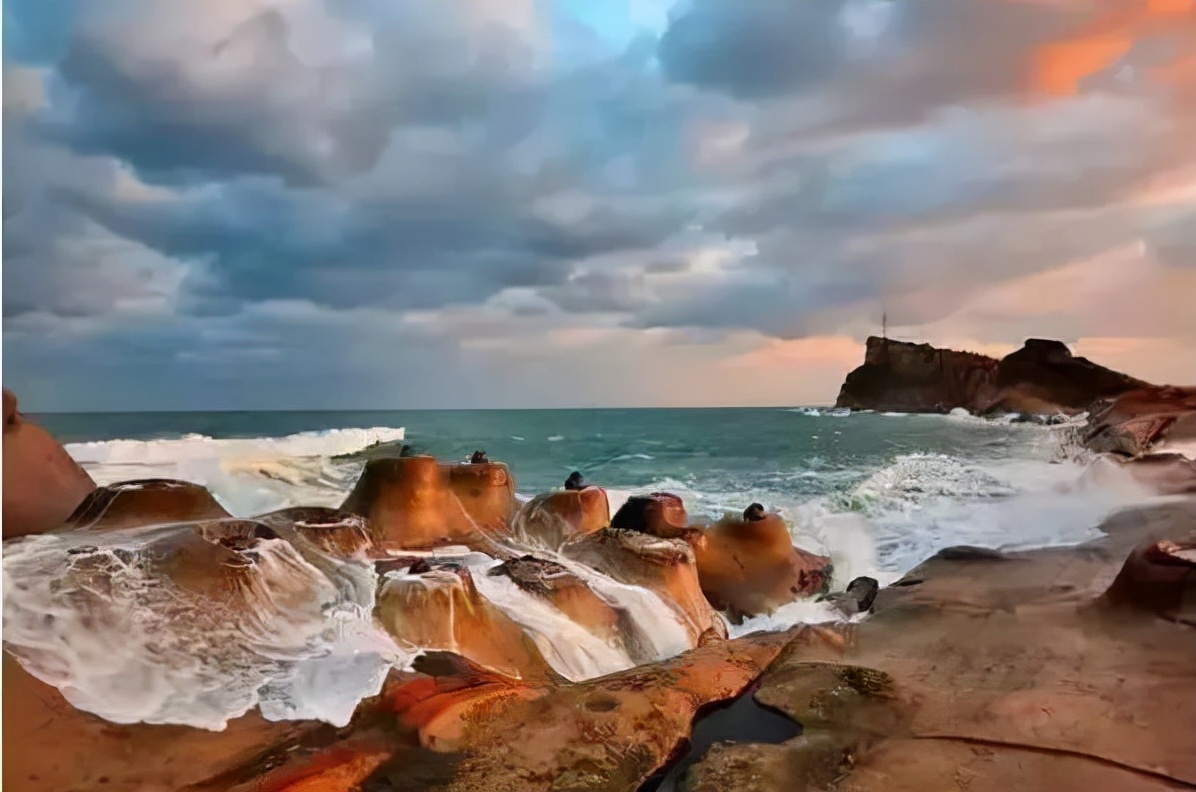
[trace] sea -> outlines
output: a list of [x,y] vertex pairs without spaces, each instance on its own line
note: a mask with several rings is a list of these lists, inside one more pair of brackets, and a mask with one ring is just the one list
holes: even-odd
[[[741,512],[755,501],[784,515],[796,546],[831,557],[836,589],[862,574],[888,584],[940,549],[956,545],[1019,549],[1079,543],[1098,536],[1101,519],[1120,508],[1153,499],[1112,464],[1091,457],[1079,443],[1083,417],[1050,425],[1010,417],[989,420],[958,411],[948,415],[883,414],[797,406],[788,408],[58,414],[30,416],[54,434],[99,484],[153,477],[184,479],[205,485],[232,515],[248,517],[289,505],[339,506],[371,456],[394,453],[404,445],[444,460],[464,460],[477,450],[509,465],[522,498],[560,487],[573,470],[608,490],[613,510],[631,494],[664,491],[681,496],[693,521]],[[151,527],[126,535],[50,534],[4,544],[4,641],[35,676],[58,687],[73,705],[115,722],[181,723],[215,730],[255,706],[269,719],[315,718],[344,726],[362,698],[377,693],[390,669],[405,667],[426,647],[399,646],[374,618],[377,592],[406,573],[390,572],[379,585],[370,562],[308,558],[282,539],[266,541],[257,554],[257,583],[238,594],[240,604],[220,611],[155,579],[154,540],[164,528]],[[571,680],[588,679],[635,665],[625,648],[604,642],[504,577],[487,574],[498,561],[474,552],[464,557],[480,594],[522,626],[554,669]],[[556,559],[622,612],[659,660],[676,655],[692,645],[682,618],[670,604],[646,589],[623,584],[558,555]],[[732,636],[842,618],[827,605],[811,598],[728,627]]]
[[573,470],[612,492],[612,509],[629,494],[664,491],[680,495],[694,518],[715,518],[757,502],[781,512],[789,521],[797,544],[852,559],[844,568],[894,577],[946,546],[964,544],[1013,549],[1075,543],[1095,536],[1095,526],[1106,513],[1147,497],[1127,482],[1092,479],[1092,458],[1079,447],[1077,435],[1084,417],[1056,425],[974,417],[960,410],[947,415],[876,413],[800,406],[775,408],[300,412],[172,412],[34,415],[100,483],[151,477],[179,478],[206,485],[233,515],[247,516],[288,505],[339,505],[356,481],[371,445],[406,445],[444,460],[465,460],[477,449],[510,466],[519,492],[527,496],[560,487]]

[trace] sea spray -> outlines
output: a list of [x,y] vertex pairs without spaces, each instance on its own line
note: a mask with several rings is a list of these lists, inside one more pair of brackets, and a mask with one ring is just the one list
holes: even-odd
[[[378,693],[387,671],[412,659],[372,624],[373,587],[335,582],[306,560],[295,547],[279,539],[254,540],[242,554],[199,538],[189,527],[122,531],[98,537],[85,534],[43,535],[6,543],[3,561],[3,621],[5,645],[35,677],[58,688],[73,706],[116,723],[180,724],[217,731],[256,705],[267,719],[312,718],[343,727],[362,698]],[[373,571],[364,568],[344,572],[350,578]]]

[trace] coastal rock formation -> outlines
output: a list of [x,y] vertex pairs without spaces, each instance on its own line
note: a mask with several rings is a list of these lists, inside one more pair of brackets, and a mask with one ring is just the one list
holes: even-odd
[[999,360],[987,356],[870,336],[866,343],[865,363],[848,374],[836,402],[836,407],[899,412],[946,412],[960,407],[973,413],[1016,412],[1044,415],[1081,412],[1096,400],[1112,398],[1148,384],[1073,355],[1062,342],[1030,338],[1022,348]]
[[596,486],[586,486],[581,488],[570,489],[542,494],[521,505],[513,518],[511,528],[512,535],[519,541],[530,546],[539,546],[554,550],[574,537],[592,533],[610,524],[610,508],[606,491]]
[[431,560],[415,564],[404,573],[390,573],[382,581],[377,595],[376,618],[402,647],[452,651],[486,668],[514,679],[543,681],[557,678],[538,649],[518,624],[479,593],[468,568],[457,562]]
[[809,786],[857,792],[956,788],[991,791],[1020,788],[1140,790],[1186,788],[1196,784],[1196,733],[1190,728],[1196,691],[1196,551],[1196,500],[1179,504],[1132,510],[1114,516],[1101,525],[1106,537],[1080,547],[1013,553],[958,547],[940,553],[880,593],[872,618],[850,630],[841,655],[812,653],[809,647],[788,647],[762,676],[756,698],[803,723],[803,736],[777,746],[723,746],[690,772],[685,789],[787,790],[803,779]]
[[290,529],[331,557],[343,559],[354,558],[378,558],[381,554],[371,523],[359,515],[323,507],[290,507],[256,517],[257,521],[277,529]]
[[27,421],[19,410],[16,396],[6,387],[3,391],[3,479],[2,530],[4,539],[45,532],[60,527],[95,488],[95,482],[52,436],[41,427]]
[[205,487],[185,481],[165,479],[146,479],[120,482],[95,489],[79,506],[67,521],[63,530],[115,531],[138,526],[164,525],[227,518],[231,516],[215,499]]
[[514,483],[506,466],[499,463],[442,464],[430,456],[371,459],[340,509],[367,518],[375,528],[375,540],[385,550],[427,549],[445,545],[463,545],[489,547],[488,538],[497,535],[504,535],[515,506]]
[[684,539],[693,547],[701,588],[715,609],[726,611],[734,620],[770,612],[795,599],[823,593],[829,585],[832,571],[829,558],[811,554],[794,547],[790,533],[782,518],[774,513],[766,514],[749,514],[755,519],[726,518],[703,530],[686,532]]
[[669,493],[657,492],[646,495],[634,495],[630,496],[610,521],[611,528],[639,531],[662,538],[679,538],[686,532],[688,525],[688,516],[681,498]]
[[545,600],[571,620],[610,644],[624,644],[623,631],[620,627],[622,614],[613,606],[593,592],[583,581],[560,564],[530,556],[505,561],[487,574],[508,577],[522,590]]
[[564,545],[561,551],[566,557],[595,569],[622,583],[643,587],[657,594],[666,605],[675,609],[682,619],[691,639],[691,645],[697,645],[702,636],[709,633],[726,637],[726,625],[707,600],[702,591],[693,549],[680,539],[663,539],[640,531],[610,527],[578,538]]
[[1191,449],[1196,449],[1196,388],[1161,387],[1151,386],[1130,391],[1115,398],[1094,404],[1090,412],[1084,439],[1086,445],[1093,450],[1135,457],[1145,454],[1157,447],[1164,451],[1167,444],[1186,445]]

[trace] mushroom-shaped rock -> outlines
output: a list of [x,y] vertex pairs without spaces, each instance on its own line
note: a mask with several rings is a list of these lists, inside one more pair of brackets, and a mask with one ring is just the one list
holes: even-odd
[[505,535],[517,503],[515,498],[514,481],[507,466],[502,463],[484,461],[467,464],[454,464],[442,465],[451,497],[455,499],[473,525],[487,535]]
[[256,517],[259,522],[277,529],[291,529],[325,553],[335,558],[376,558],[380,553],[375,541],[371,524],[366,518],[356,514],[324,507],[290,507]]
[[554,674],[533,642],[516,622],[479,594],[468,568],[458,563],[446,561],[424,561],[414,565],[405,573],[388,573],[383,580],[377,596],[376,617],[401,646],[455,652],[479,665],[515,679],[544,680],[554,678]]
[[774,513],[758,514],[749,509],[752,519],[725,518],[704,530],[687,532],[685,538],[693,548],[702,589],[714,607],[728,612],[734,619],[767,613],[797,598],[822,593],[830,581],[831,572],[829,559],[799,550],[793,546],[791,536],[782,518]]
[[712,629],[721,637],[726,636],[726,626],[702,593],[693,551],[683,540],[664,539],[637,531],[611,527],[580,537],[562,546],[562,552],[566,557],[587,565],[620,582],[645,588],[655,593],[678,613],[690,636],[691,645],[696,645],[703,634]]
[[669,493],[652,493],[647,495],[635,495],[630,497],[616,513],[611,520],[611,528],[635,530],[662,538],[679,538],[686,530],[688,518],[682,499]]
[[167,479],[145,479],[125,481],[98,488],[91,493],[79,506],[66,524],[65,529],[105,532],[133,527],[172,524],[231,517],[206,488],[190,482]]
[[582,580],[558,563],[529,556],[509,560],[489,571],[490,575],[509,577],[520,589],[546,600],[572,620],[593,634],[613,644],[622,643],[619,625],[620,621],[620,612],[588,588]]
[[340,509],[367,518],[373,526],[376,542],[385,550],[424,549],[453,544],[476,544],[491,532],[504,532],[514,504],[513,484],[505,465],[493,463],[441,465],[430,455],[370,460]]
[[578,490],[567,490],[540,494],[519,507],[511,523],[511,533],[521,541],[530,545],[541,545],[555,550],[565,542],[577,536],[592,533],[606,526],[610,521],[609,503],[605,490],[591,486]]

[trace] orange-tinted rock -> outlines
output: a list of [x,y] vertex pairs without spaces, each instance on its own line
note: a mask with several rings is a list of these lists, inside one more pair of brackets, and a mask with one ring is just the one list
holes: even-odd
[[487,462],[443,465],[450,493],[457,499],[466,514],[489,536],[503,535],[507,532],[510,520],[517,504],[514,494],[514,481],[508,468],[504,463]]
[[639,531],[663,538],[676,538],[681,536],[687,528],[688,518],[682,499],[669,493],[654,493],[647,495],[639,495],[631,496],[611,519],[611,528],[634,530]]
[[3,539],[40,533],[60,527],[95,488],[95,482],[44,429],[27,421],[19,410],[16,396],[5,387],[3,391]]
[[[1106,536],[1080,547],[1007,553],[960,547],[941,552],[880,593],[872,617],[849,630],[841,657],[818,657],[807,647],[787,647],[761,679],[756,699],[803,722],[803,737],[762,754],[736,751],[735,760],[710,767],[728,788],[781,791],[812,769],[811,785],[859,792],[963,788],[996,792],[1007,789],[1169,789],[1196,786],[1196,732],[1190,727],[1196,687],[1196,631],[1191,628],[1196,514],[1196,501],[1121,512],[1100,526]],[[776,778],[777,762],[789,770],[780,786],[760,786],[749,779]]]
[[488,574],[506,576],[512,579],[519,588],[546,600],[572,620],[597,636],[611,643],[621,643],[619,628],[620,615],[618,611],[587,587],[585,583],[561,565],[551,561],[525,556],[521,558],[509,560],[491,570]]
[[505,534],[514,505],[514,483],[506,466],[496,463],[442,465],[429,456],[369,460],[353,490],[342,505],[342,510],[366,517],[374,527],[376,540],[384,550],[423,549],[452,544],[481,544],[489,536]]
[[290,528],[324,552],[335,558],[369,558],[378,556],[381,552],[376,544],[372,526],[368,520],[358,515],[334,509],[319,507],[291,507],[259,516],[256,520],[272,527]]
[[503,790],[601,789],[616,792],[632,792],[682,747],[697,711],[703,706],[738,696],[768,664],[791,634],[760,634],[692,650],[676,658],[549,691],[543,694],[508,695],[495,702],[483,699],[479,708],[464,707],[456,716],[459,727],[450,731],[442,721],[439,729],[452,737],[439,743],[441,749],[462,752],[451,788],[460,792]]
[[70,529],[83,529],[93,531],[114,531],[132,527],[173,524],[227,518],[229,514],[214,498],[206,488],[189,482],[166,479],[147,479],[119,482],[94,490],[72,515],[66,526]]
[[791,536],[782,518],[776,514],[766,514],[758,519],[748,520],[733,518],[724,519],[701,531],[691,531],[684,536],[693,549],[702,590],[715,608],[726,611],[734,618],[768,613],[793,600],[822,593],[829,584],[832,570],[829,559],[804,552],[793,546]]
[[522,543],[556,549],[575,536],[592,533],[608,525],[610,521],[609,503],[605,490],[598,487],[590,486],[583,489],[558,491],[539,495],[521,505],[512,521],[512,534]]
[[695,646],[702,634],[712,629],[722,636],[726,634],[724,621],[714,611],[702,592],[693,551],[683,540],[659,538],[636,530],[607,528],[579,538],[563,546],[562,553],[567,557],[587,565],[621,582],[642,587],[654,592],[681,615]]
[[549,679],[555,676],[534,643],[524,632],[521,626],[479,594],[467,567],[450,561],[425,561],[412,566],[407,573],[391,573],[382,581],[377,595],[376,618],[401,646],[454,652],[484,667],[516,679]]
[[313,722],[268,722],[255,711],[231,721],[222,732],[182,726],[134,724],[118,725],[72,707],[56,689],[32,677],[8,652],[3,652],[3,789],[18,792],[131,792],[184,789],[243,764],[276,745],[296,742],[303,736],[326,726]]

